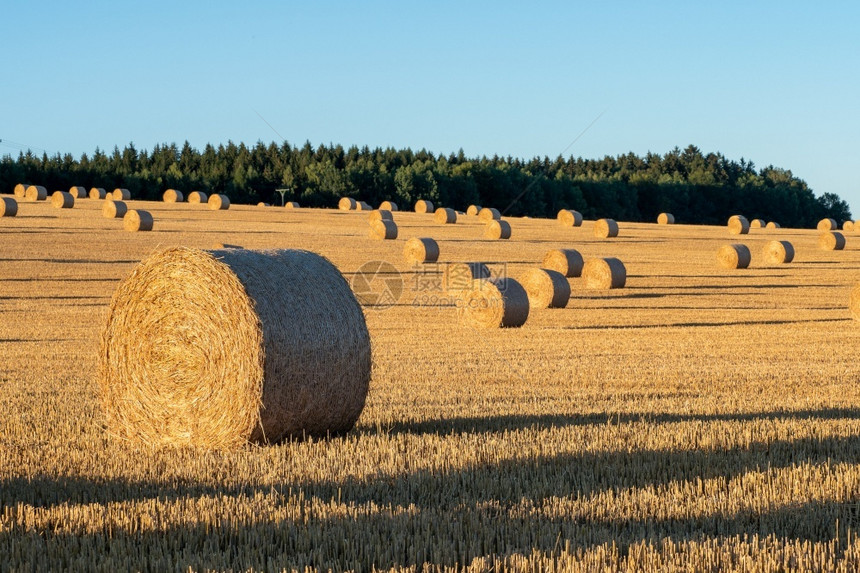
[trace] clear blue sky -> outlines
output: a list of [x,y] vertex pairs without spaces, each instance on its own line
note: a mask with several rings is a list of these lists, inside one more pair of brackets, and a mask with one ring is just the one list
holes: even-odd
[[220,143],[282,140],[256,113],[290,143],[332,143],[421,148],[446,153],[463,148],[468,155],[557,156],[600,112],[606,112],[565,154],[584,157],[666,151],[691,144],[729,156],[789,168],[819,193],[834,192],[850,202],[855,216],[860,216],[860,3],[723,2],[719,3],[667,2],[432,2],[417,6],[404,2],[260,2],[247,8],[235,2],[133,3],[6,2],[2,8],[2,88],[0,96],[0,153],[18,154],[16,144],[75,155],[134,142],[139,149],[163,142]]

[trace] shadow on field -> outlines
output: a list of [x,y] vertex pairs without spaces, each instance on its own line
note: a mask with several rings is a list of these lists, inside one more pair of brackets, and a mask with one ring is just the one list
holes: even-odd
[[76,259],[60,259],[48,258],[44,259],[38,258],[0,258],[0,262],[38,262],[47,263],[70,264],[128,264],[140,262],[140,259],[124,260],[98,260]]
[[851,318],[832,318],[797,320],[742,320],[736,321],[702,322],[662,323],[652,325],[642,324],[587,326],[554,326],[549,328],[554,329],[584,331],[615,330],[641,330],[663,328],[701,328],[735,326],[776,325],[825,323],[840,322],[852,322]]

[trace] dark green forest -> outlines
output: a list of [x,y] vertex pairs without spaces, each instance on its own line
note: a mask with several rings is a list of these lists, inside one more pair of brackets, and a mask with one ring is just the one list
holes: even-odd
[[840,222],[851,217],[848,204],[835,194],[816,196],[804,181],[794,176],[790,170],[769,166],[757,170],[751,160],[729,160],[720,153],[703,153],[696,147],[676,148],[663,155],[649,153],[642,157],[632,153],[599,159],[558,158],[466,157],[463,152],[447,155],[405,149],[304,145],[300,147],[274,143],[207,145],[202,152],[186,144],[158,145],[150,151],[136,149],[133,143],[109,153],[99,150],[76,159],[71,155],[38,156],[29,152],[0,158],[0,187],[8,192],[18,182],[42,184],[50,191],[75,185],[130,189],[133,198],[158,199],[166,188],[224,193],[235,203],[282,203],[277,189],[288,189],[283,199],[297,201],[303,206],[335,206],[341,196],[352,196],[376,205],[387,198],[407,208],[418,199],[428,199],[439,205],[463,210],[470,204],[495,207],[512,216],[554,217],[560,208],[577,209],[587,218],[609,217],[625,221],[653,221],[661,211],[672,212],[680,223],[724,224],[729,215],[739,213],[793,227],[810,227],[823,217],[831,217]]

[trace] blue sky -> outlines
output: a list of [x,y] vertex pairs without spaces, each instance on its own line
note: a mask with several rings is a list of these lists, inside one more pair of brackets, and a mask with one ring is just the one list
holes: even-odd
[[0,153],[17,154],[17,145],[77,155],[134,142],[138,148],[187,140],[199,148],[206,143],[280,141],[409,147],[447,153],[463,148],[468,155],[558,156],[595,117],[604,114],[565,154],[583,157],[666,151],[691,144],[729,156],[789,168],[819,193],[834,192],[850,202],[855,216],[860,216],[860,171],[856,167],[860,132],[860,3],[831,2],[822,8],[811,3],[571,2],[440,2],[420,4],[377,2],[259,2],[248,8],[233,2],[155,3],[93,3],[84,7],[65,2],[7,2],[3,7],[2,86],[0,98]]

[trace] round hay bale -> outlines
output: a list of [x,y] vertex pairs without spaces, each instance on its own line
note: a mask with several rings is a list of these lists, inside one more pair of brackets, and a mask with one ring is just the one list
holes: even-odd
[[830,231],[819,234],[819,247],[824,250],[843,250],[846,244],[846,240],[843,234],[837,231]]
[[142,231],[151,231],[153,228],[153,217],[149,212],[142,210],[128,210],[123,218],[123,225],[125,230],[133,232]]
[[781,228],[780,224],[773,221],[767,223],[766,228],[769,229],[777,229]]
[[491,278],[491,273],[489,268],[485,263],[479,262],[466,262],[464,263],[447,263],[443,271],[443,289],[448,292],[459,292],[470,288],[474,280],[485,280]]
[[207,203],[210,210],[228,210],[230,206],[230,200],[226,195],[222,194],[212,194],[208,199]]
[[612,289],[623,288],[626,283],[626,268],[622,262],[616,258],[606,257],[608,258],[596,258],[590,259],[583,265],[582,276],[585,282],[585,288],[592,289]]
[[164,193],[162,198],[164,203],[180,203],[184,201],[184,196],[182,192],[174,189],[167,189]]
[[257,205],[259,207],[268,207],[272,206],[268,203],[264,202],[258,202]]
[[371,375],[371,343],[362,310],[342,275],[328,260],[311,252],[292,250],[260,252],[242,249],[203,251],[179,247],[158,252],[141,262],[115,291],[102,337],[98,377],[108,430],[120,438],[150,445],[191,446],[213,449],[233,449],[247,443],[275,443],[291,437],[340,435],[352,429],[363,409]]
[[737,235],[744,234],[748,234],[750,226],[749,221],[744,217],[740,215],[735,215],[729,218],[727,226],[730,234]]
[[570,299],[571,289],[569,282],[561,273],[554,270],[541,268],[534,268],[526,270],[517,280],[527,292],[530,308],[564,308]]
[[13,217],[17,215],[18,207],[18,202],[13,198],[8,197],[0,198],[0,217]]
[[357,204],[357,210],[364,211],[371,211],[373,210],[371,206],[366,202],[362,201],[358,201]]
[[88,197],[88,194],[85,188],[81,186],[70,186],[69,192],[74,199],[83,199]]
[[380,240],[393,240],[397,238],[398,230],[396,223],[392,220],[383,220],[370,221],[370,238]]
[[516,280],[509,278],[472,281],[469,289],[463,292],[457,303],[461,322],[473,328],[481,328],[520,327],[526,322],[529,314],[529,298],[524,288]]
[[415,265],[426,263],[433,263],[437,262],[439,255],[439,247],[437,242],[431,238],[423,238],[413,237],[408,240],[404,246],[404,257],[407,263],[414,266]]
[[484,237],[490,239],[497,240],[501,239],[503,240],[510,239],[511,235],[511,226],[507,221],[497,220],[492,220],[487,223],[484,232]]
[[103,203],[102,212],[103,217],[108,218],[123,218],[126,214],[128,210],[126,203],[121,201],[107,200]]
[[300,208],[300,206],[298,202],[290,201],[291,202],[286,202],[284,206],[287,209],[296,209]]
[[789,263],[793,260],[795,253],[793,246],[789,241],[781,241],[776,240],[767,242],[763,249],[763,257],[766,263],[771,264],[780,264]]
[[675,219],[673,214],[664,212],[659,214],[657,218],[657,223],[661,225],[667,225],[675,223]]
[[472,204],[474,205],[469,205],[466,211],[466,215],[469,216],[477,216],[481,209],[481,206],[476,205]]
[[199,204],[208,203],[209,198],[207,194],[203,192],[197,191],[192,191],[188,197],[188,204]]
[[838,225],[835,219],[829,218],[823,218],[817,225],[817,230],[822,232],[827,231],[834,231],[838,230]]
[[21,183],[17,183],[13,189],[13,193],[15,198],[26,198],[26,192],[28,185]]
[[860,283],[852,289],[849,300],[849,308],[852,316],[855,320],[860,321]]
[[480,220],[487,221],[500,220],[501,216],[500,212],[494,208],[482,207],[478,213],[478,217]]
[[441,208],[441,207],[435,210],[434,217],[435,221],[440,224],[452,224],[456,223],[457,218],[457,214],[455,210],[450,208]]
[[565,209],[561,209],[557,215],[557,220],[560,226],[567,227],[578,227],[582,225],[583,219],[582,215],[578,211]]
[[74,207],[75,199],[69,192],[59,191],[55,191],[51,197],[51,204],[54,208],[63,209],[69,209]]
[[720,266],[727,269],[743,269],[748,267],[751,261],[751,254],[749,249],[746,245],[740,244],[728,244],[721,246],[717,253],[717,260]]
[[92,187],[89,192],[89,199],[95,199],[102,200],[106,198],[107,196],[106,190],[103,188]]
[[434,212],[434,206],[431,201],[423,200],[418,200],[415,204],[414,209],[416,213],[430,213]]
[[612,219],[600,219],[594,222],[593,233],[596,238],[610,238],[618,236],[619,230],[617,222]]
[[761,219],[754,219],[750,221],[750,228],[753,229],[757,229],[764,228],[765,226],[765,222]]
[[393,214],[389,211],[380,209],[371,211],[368,215],[368,220],[372,222],[372,221],[385,220],[393,221]]
[[842,230],[847,231],[854,231],[855,229],[855,225],[854,221],[850,220],[845,220],[847,221],[844,221],[842,226]]
[[358,204],[354,198],[348,197],[342,197],[338,203],[338,209],[347,211],[350,210],[357,210]]
[[398,211],[399,209],[397,204],[391,201],[383,201],[380,205],[379,209],[394,212]]
[[123,188],[116,188],[112,193],[112,198],[116,200],[126,201],[131,199],[130,190]]
[[38,185],[29,185],[26,191],[25,196],[28,201],[43,201],[47,199],[47,191],[45,187]]
[[543,260],[542,267],[559,272],[565,277],[577,277],[581,276],[584,261],[580,253],[574,249],[560,249],[556,250],[551,250],[547,252]]

